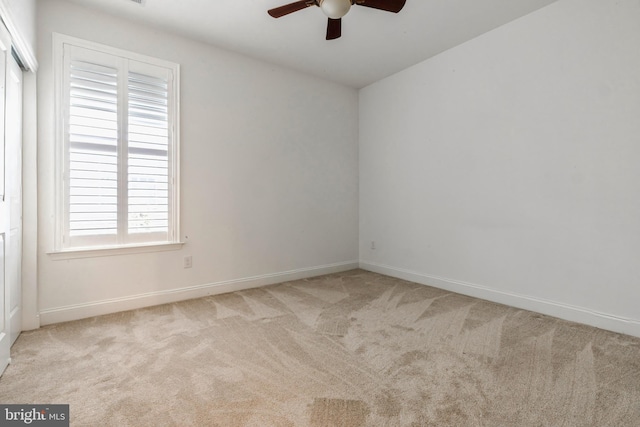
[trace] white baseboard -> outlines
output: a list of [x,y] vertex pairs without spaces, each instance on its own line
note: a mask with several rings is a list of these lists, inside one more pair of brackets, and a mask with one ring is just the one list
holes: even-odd
[[358,261],[345,262],[281,272],[224,281],[201,285],[135,295],[81,304],[59,307],[40,311],[40,324],[45,325],[75,320],[129,310],[225,293],[249,289],[284,282],[351,270],[358,268]]
[[566,304],[534,297],[496,290],[488,287],[446,278],[439,277],[385,265],[360,260],[359,266],[362,269],[409,281],[442,289],[461,294],[478,298],[567,320],[588,325],[607,330],[630,335],[640,337],[640,320],[620,317]]

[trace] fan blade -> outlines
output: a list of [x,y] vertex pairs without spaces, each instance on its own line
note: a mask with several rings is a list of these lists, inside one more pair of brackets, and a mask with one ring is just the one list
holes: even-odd
[[334,19],[328,18],[327,32],[326,36],[326,40],[331,40],[336,39],[341,37],[341,19]]
[[299,1],[272,9],[268,10],[268,14],[274,18],[278,18],[286,15],[306,8],[315,5],[315,2],[312,0],[303,0]]
[[355,4],[368,7],[386,11],[391,12],[398,13],[404,6],[407,0],[356,0]]

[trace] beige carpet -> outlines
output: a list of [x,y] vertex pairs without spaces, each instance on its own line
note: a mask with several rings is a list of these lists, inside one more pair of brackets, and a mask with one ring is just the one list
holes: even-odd
[[69,403],[73,426],[596,426],[640,426],[640,340],[363,271],[355,271],[56,325],[22,334],[13,349],[13,363],[0,380],[0,403]]

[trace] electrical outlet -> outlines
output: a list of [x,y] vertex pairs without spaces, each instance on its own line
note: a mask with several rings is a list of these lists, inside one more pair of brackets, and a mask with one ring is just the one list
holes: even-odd
[[371,249],[374,250],[376,249],[376,245],[375,241],[371,241]]
[[190,256],[185,256],[183,260],[183,267],[186,268],[191,268],[192,266],[192,256],[188,255]]

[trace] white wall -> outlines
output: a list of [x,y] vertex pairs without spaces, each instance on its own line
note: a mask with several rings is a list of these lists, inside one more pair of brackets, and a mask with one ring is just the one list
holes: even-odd
[[37,62],[35,58],[36,34],[36,0],[0,0],[0,14],[11,34],[15,48],[19,54],[24,65],[34,72],[37,68]]
[[360,260],[365,268],[640,336],[640,51],[640,3],[636,0],[562,0],[360,91]]
[[[358,175],[358,93],[354,90],[108,16],[60,0],[47,0],[38,2],[38,44],[40,68],[38,73],[39,151],[39,302],[43,324],[166,301],[357,267]],[[53,249],[54,214],[53,161],[54,137],[52,47],[53,31],[181,63],[181,174],[182,182],[181,225],[185,248],[176,251],[55,261],[48,253]],[[182,269],[184,255],[193,255],[193,269]]]

